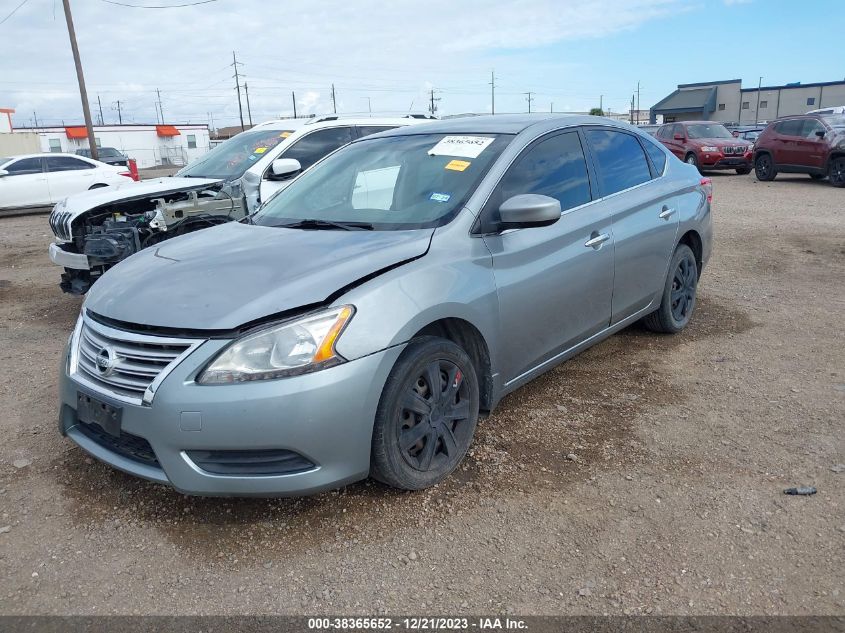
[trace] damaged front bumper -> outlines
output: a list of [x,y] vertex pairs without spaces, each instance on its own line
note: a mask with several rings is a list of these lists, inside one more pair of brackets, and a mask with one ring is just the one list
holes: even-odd
[[87,255],[76,252],[72,252],[63,248],[63,243],[56,242],[49,245],[49,257],[52,262],[57,265],[68,269],[89,271],[90,267]]

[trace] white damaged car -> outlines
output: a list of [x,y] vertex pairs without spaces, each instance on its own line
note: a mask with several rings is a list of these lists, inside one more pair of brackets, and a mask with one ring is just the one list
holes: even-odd
[[300,173],[330,153],[357,138],[422,121],[417,117],[389,118],[378,117],[348,118],[333,116],[306,120],[279,120],[260,124],[224,142],[171,177],[133,182],[72,195],[55,205],[49,222],[56,241],[49,246],[50,261],[64,269],[60,284],[65,293],[84,294],[105,271],[134,253],[173,237],[242,218],[256,210],[260,203],[285,187]]

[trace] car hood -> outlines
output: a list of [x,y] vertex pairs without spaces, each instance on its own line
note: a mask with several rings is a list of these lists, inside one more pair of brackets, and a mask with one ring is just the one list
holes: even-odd
[[128,179],[124,183],[93,189],[72,195],[67,198],[57,206],[59,210],[69,212],[75,218],[88,211],[107,204],[128,201],[180,192],[204,189],[212,185],[223,182],[219,179],[165,177],[136,182]]
[[325,302],[335,292],[365,277],[423,255],[427,252],[434,229],[383,231],[300,230],[228,223],[167,241],[139,252],[107,271],[92,287],[85,302],[85,308],[110,319],[155,327],[200,330],[230,330],[293,309]]

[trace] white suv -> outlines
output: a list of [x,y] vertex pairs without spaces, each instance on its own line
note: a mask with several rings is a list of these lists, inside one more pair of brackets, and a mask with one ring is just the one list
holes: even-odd
[[294,177],[330,153],[357,138],[422,121],[415,117],[397,118],[372,117],[350,118],[332,116],[306,120],[277,120],[260,124],[227,140],[172,176],[72,195],[56,204],[49,222],[57,240],[48,248],[51,261],[64,268],[60,286],[68,293],[83,294],[109,268],[138,251],[173,237],[211,226],[242,218],[256,209],[261,202],[287,186]]

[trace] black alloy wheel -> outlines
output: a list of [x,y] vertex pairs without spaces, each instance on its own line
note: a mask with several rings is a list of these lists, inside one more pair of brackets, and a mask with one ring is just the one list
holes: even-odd
[[371,476],[383,482],[401,489],[416,490],[431,486],[445,479],[460,463],[471,444],[479,414],[479,386],[473,363],[464,350],[453,342],[438,337],[426,336],[411,341],[397,361],[386,382],[375,419],[371,459]]

